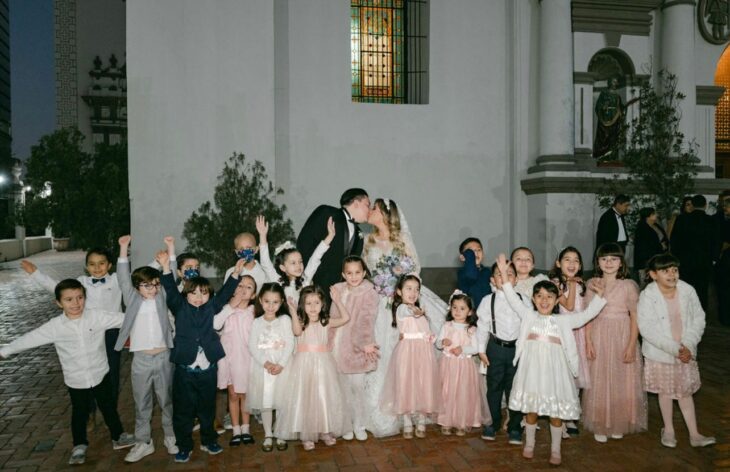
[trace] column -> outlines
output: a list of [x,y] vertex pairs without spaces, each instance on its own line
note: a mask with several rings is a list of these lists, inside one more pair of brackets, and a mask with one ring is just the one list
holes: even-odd
[[574,163],[574,113],[573,68],[573,41],[571,19],[571,0],[542,0],[540,4],[540,47],[539,70],[539,153],[538,164],[553,162]]
[[684,142],[687,143],[696,137],[695,125],[696,95],[696,87],[694,77],[694,31],[695,25],[694,18],[695,0],[665,0],[662,9],[662,68],[677,76],[677,90],[686,96],[679,104],[681,115],[679,129],[684,135]]

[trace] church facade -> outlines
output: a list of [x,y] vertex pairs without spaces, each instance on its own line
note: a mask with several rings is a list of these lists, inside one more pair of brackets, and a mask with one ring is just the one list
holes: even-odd
[[[701,163],[696,190],[711,197],[729,185],[717,156],[716,111],[725,98],[716,76],[727,41],[730,14],[727,1],[700,0],[224,0],[127,0],[127,85],[130,188],[134,249],[144,261],[167,233],[180,236],[184,222],[202,202],[212,199],[216,178],[227,158],[237,151],[264,164],[298,231],[311,211],[320,203],[334,204],[347,187],[364,187],[372,196],[393,198],[406,214],[424,267],[456,267],[458,242],[471,235],[483,239],[488,258],[522,244],[534,249],[537,268],[548,268],[561,247],[575,244],[586,257],[593,252],[595,229],[600,213],[594,194],[600,183],[622,169],[597,165],[599,128],[616,123],[611,101],[595,110],[602,91],[628,105],[638,92],[641,80],[654,80],[662,68],[677,75],[679,89],[686,97],[681,104],[681,131],[697,141]],[[623,119],[632,119],[641,110],[636,104],[626,106]]]

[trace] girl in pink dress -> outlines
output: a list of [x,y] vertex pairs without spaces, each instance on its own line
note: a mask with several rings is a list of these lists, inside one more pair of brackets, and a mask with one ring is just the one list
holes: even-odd
[[[375,342],[374,328],[379,308],[380,298],[372,282],[366,279],[368,269],[363,259],[358,256],[349,256],[344,259],[342,273],[345,281],[334,285],[333,289],[340,294],[342,303],[350,314],[350,322],[339,328],[330,331],[330,343],[338,369],[343,376],[345,387],[345,395],[352,421],[352,426],[342,437],[346,440],[356,439],[363,441],[367,439],[366,425],[367,413],[366,409],[365,384],[366,373],[376,370],[378,364],[379,350]],[[336,304],[331,309],[332,320],[338,319],[340,314]]]
[[403,437],[408,439],[413,437],[413,428],[412,415],[416,415],[417,425],[415,435],[419,438],[425,438],[427,416],[436,416],[441,411],[441,396],[438,367],[433,346],[435,337],[431,331],[425,312],[419,307],[420,279],[414,275],[406,275],[401,277],[396,286],[392,308],[392,327],[398,329],[400,338],[394,349],[389,363],[379,404],[381,411],[387,414],[402,416],[404,425],[403,430]]
[[248,347],[249,338],[254,318],[253,307],[252,303],[256,298],[257,286],[255,280],[250,275],[243,275],[231,300],[231,307],[234,311],[227,319],[220,334],[220,340],[226,355],[218,363],[218,389],[228,389],[228,407],[233,428],[232,436],[229,446],[237,446],[241,444],[252,444],[254,440],[250,433],[250,414],[246,409],[246,394],[248,386],[251,358]]
[[658,394],[659,405],[664,424],[661,433],[661,445],[670,448],[677,447],[673,424],[673,401],[677,400],[690,435],[690,444],[694,447],[703,447],[715,444],[715,438],[703,436],[698,432],[693,395],[700,387],[700,376],[696,360],[697,348],[705,328],[705,314],[693,286],[679,280],[679,261],[669,253],[651,257],[647,264],[648,274],[652,282],[647,285],[640,298],[638,308],[638,323],[643,339],[642,350],[645,360],[645,387],[647,391]]
[[290,310],[296,310],[297,316],[292,318],[292,331],[297,340],[296,352],[288,369],[283,372],[276,392],[275,403],[278,415],[275,430],[277,438],[291,440],[300,439],[306,452],[314,449],[316,441],[321,438],[329,447],[336,443],[335,437],[340,436],[351,428],[341,376],[338,372],[332,353],[328,346],[328,330],[343,325],[349,321],[349,315],[341,300],[337,291],[330,289],[331,300],[338,308],[340,316],[336,319],[330,319],[324,293],[321,288],[311,285],[302,288],[297,308],[294,307],[294,300],[289,300]]
[[[559,304],[559,313],[564,314],[569,314],[582,312],[587,304],[583,299],[586,292],[586,287],[583,280],[582,257],[579,251],[574,246],[568,246],[560,251],[554,267],[547,276],[557,285],[561,294],[558,300]],[[590,386],[590,376],[586,354],[585,325],[573,330],[579,357],[579,367],[578,374],[575,379],[576,387],[580,390]],[[576,436],[579,432],[576,422],[567,420],[564,424],[568,435]]]
[[471,297],[456,289],[450,300],[450,308],[435,345],[444,352],[440,360],[440,373],[443,408],[437,419],[443,435],[450,435],[453,427],[457,436],[462,436],[473,427],[491,424],[491,416],[486,400],[486,385],[478,371],[478,366],[472,358],[479,350],[476,332],[477,319]]
[[[628,278],[628,270],[621,247],[615,243],[605,243],[599,247],[596,253],[594,267],[597,276],[589,280],[588,287],[595,285],[603,287],[607,304],[596,318],[586,327],[586,351],[590,375],[590,386],[583,391],[583,422],[586,428],[594,433],[595,440],[602,443],[606,442],[609,436],[614,439],[621,439],[624,434],[647,430],[647,401],[642,382],[642,365],[638,343],[637,306],[639,295],[637,284]],[[586,303],[593,297],[590,290],[586,296]]]

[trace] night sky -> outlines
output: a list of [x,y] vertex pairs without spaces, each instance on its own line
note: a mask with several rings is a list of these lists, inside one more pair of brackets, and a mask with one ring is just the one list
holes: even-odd
[[30,148],[43,135],[53,131],[55,124],[55,108],[54,99],[55,93],[53,27],[53,0],[9,0],[10,44],[12,147],[14,157],[24,159],[30,155]]

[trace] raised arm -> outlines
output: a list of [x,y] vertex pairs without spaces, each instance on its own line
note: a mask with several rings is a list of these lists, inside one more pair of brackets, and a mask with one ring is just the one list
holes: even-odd
[[178,290],[175,280],[170,268],[170,259],[168,254],[164,251],[160,251],[157,255],[156,259],[163,269],[163,274],[160,280],[166,295],[166,302],[168,307],[175,317],[187,301],[185,300]]
[[52,293],[55,291],[55,288],[58,283],[58,281],[37,269],[37,266],[28,260],[21,260],[21,267],[24,271],[30,275],[32,280],[46,290]]
[[292,315],[291,316],[291,322],[292,332],[295,337],[299,337],[303,332],[302,325],[297,312],[297,306],[295,302],[292,298],[288,297],[287,299],[287,303],[289,307],[289,311]]
[[306,266],[320,241],[325,237],[327,220],[331,216],[331,207],[321,205],[314,210],[305,223],[300,232],[296,242],[297,248],[302,255],[303,261]]
[[322,258],[329,248],[332,241],[335,235],[335,225],[331,216],[327,221],[327,234],[323,240],[318,244],[307,263],[303,275],[303,281],[304,285],[309,285],[319,266]]
[[261,266],[266,276],[267,282],[277,282],[280,278],[280,277],[271,260],[267,237],[269,228],[268,224],[263,216],[259,215],[256,219],[256,228],[259,235],[259,253]]
[[220,312],[226,304],[230,301],[234,294],[239,282],[239,277],[245,263],[245,259],[239,259],[236,264],[235,269],[229,278],[224,284],[221,290],[212,299],[213,307],[216,313]]
[[51,344],[55,341],[54,330],[52,324],[55,321],[52,319],[35,329],[28,332],[11,342],[11,343],[0,348],[0,358],[6,358],[11,355],[36,347],[47,344]]
[[126,235],[119,238],[120,253],[117,263],[117,277],[126,307],[130,305],[136,293],[131,282],[131,275],[130,264],[128,258],[128,248],[131,241],[131,235]]

